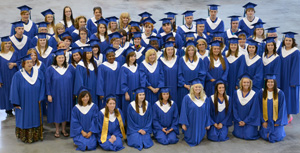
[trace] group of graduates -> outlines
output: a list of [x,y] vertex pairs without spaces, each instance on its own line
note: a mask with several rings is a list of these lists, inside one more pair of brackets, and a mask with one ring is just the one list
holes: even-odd
[[122,139],[127,139],[127,145],[141,150],[153,146],[152,133],[157,142],[165,145],[177,143],[180,127],[186,142],[191,146],[197,146],[206,135],[210,141],[228,141],[228,127],[234,126],[233,135],[241,139],[252,140],[262,138],[271,142],[281,141],[285,136],[284,126],[292,121],[292,114],[299,114],[300,54],[294,37],[297,33],[285,32],[282,42],[277,38],[276,27],[269,27],[265,35],[264,22],[254,15],[256,4],[249,2],[244,7],[246,17],[240,20],[236,15],[231,16],[230,30],[225,31],[223,21],[217,17],[219,5],[209,5],[209,18],[194,19],[193,15],[194,11],[183,12],[185,24],[176,27],[176,13],[166,12],[166,18],[161,19],[162,25],[158,31],[154,27],[155,22],[148,11],[141,13],[141,22],[131,21],[129,13],[121,13],[120,18],[114,17],[103,18],[101,6],[93,8],[94,16],[88,20],[83,16],[74,17],[71,8],[67,5],[63,10],[63,20],[55,25],[54,12],[50,9],[42,11],[45,21],[36,24],[30,20],[31,8],[26,5],[19,7],[22,20],[12,23],[11,36],[1,37],[0,68],[0,109],[5,109],[10,117],[15,110],[16,130],[16,137],[27,144],[43,139],[42,116],[47,114],[47,123],[55,123],[56,131],[54,135],[57,139],[62,135],[68,138],[69,134],[66,130],[67,122],[70,122],[70,135],[79,150],[95,150],[98,143],[105,150],[117,151],[124,148]]

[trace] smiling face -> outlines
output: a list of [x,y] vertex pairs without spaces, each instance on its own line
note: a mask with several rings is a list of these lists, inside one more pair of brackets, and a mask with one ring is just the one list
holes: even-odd
[[162,97],[163,101],[165,101],[169,100],[170,95],[167,91],[166,93],[162,93]]
[[43,39],[38,39],[40,46],[45,47],[47,42],[46,38],[41,38]]
[[46,15],[46,22],[51,23],[53,22],[54,18],[54,16],[50,14]]
[[72,12],[70,8],[66,7],[64,12],[66,17],[70,18],[72,14]]
[[113,62],[114,64],[115,58],[115,53],[113,52],[109,52],[111,53],[107,53],[106,57],[108,62],[112,64]]
[[145,100],[145,93],[138,93],[138,101],[141,102]]
[[84,95],[86,96],[83,96],[81,100],[82,100],[83,106],[86,106],[88,103],[90,98],[88,94]]
[[272,79],[268,79],[267,82],[267,89],[274,89],[274,80]]
[[197,32],[203,33],[205,28],[205,25],[203,24],[198,24],[197,27]]
[[69,39],[65,39],[64,41],[66,48],[69,48],[71,44],[71,41]]
[[288,48],[292,48],[293,40],[294,39],[286,37],[284,40],[285,46]]
[[9,42],[1,42],[4,43],[4,50],[8,51],[8,49],[9,51],[12,45],[11,41],[7,41]]
[[189,47],[187,50],[189,58],[195,57],[194,56],[196,51],[195,51],[194,47]]
[[37,58],[37,57],[36,53],[33,53],[29,56],[31,56],[33,62],[36,62]]
[[273,53],[273,51],[275,47],[273,43],[267,43],[267,49],[269,53]]
[[85,27],[86,23],[86,20],[83,18],[81,18],[78,20],[79,28],[84,27]]
[[171,31],[172,28],[170,23],[165,23],[167,24],[163,24],[162,28],[165,32],[166,33],[172,32]]
[[106,30],[106,26],[104,24],[100,24],[98,29],[100,34],[103,35],[105,34]]
[[139,37],[135,38],[134,39],[134,45],[140,45],[141,41],[141,38]]
[[264,31],[264,29],[262,28],[257,28],[255,29],[256,35],[257,36],[262,36]]
[[65,60],[65,56],[63,55],[59,55],[57,56],[56,57],[57,63],[58,65],[62,65],[63,64]]
[[230,47],[231,51],[237,51],[238,45],[239,44],[234,44],[230,43]]
[[148,58],[149,62],[152,62],[150,63],[155,62],[156,58],[156,53],[151,53],[153,54],[150,54]]
[[27,22],[29,19],[30,14],[27,10],[26,12],[21,14],[21,20],[25,22]]
[[90,61],[93,55],[92,52],[86,52],[86,58],[89,62]]
[[81,57],[79,53],[78,52],[73,54],[72,55],[72,56],[75,62],[78,63],[81,59]]
[[109,100],[106,105],[109,111],[109,112],[113,112],[116,107],[116,101],[112,99],[109,99]]
[[255,54],[256,50],[256,46],[254,45],[248,45],[248,50],[249,54],[254,54],[255,56],[256,52]]
[[200,94],[200,93],[202,89],[200,85],[196,84],[197,85],[193,85],[193,89],[195,94],[197,95]]
[[97,9],[94,11],[94,15],[97,21],[98,20],[102,17],[102,14],[99,9]]
[[166,53],[168,57],[172,57],[174,53],[174,47],[167,47],[166,49]]
[[242,78],[242,86],[243,90],[248,91],[250,90],[251,83],[249,78]]
[[220,47],[218,46],[213,46],[212,49],[214,57],[215,56],[219,56],[220,52]]
[[225,85],[223,84],[218,84],[217,89],[219,94],[224,95],[225,91]]

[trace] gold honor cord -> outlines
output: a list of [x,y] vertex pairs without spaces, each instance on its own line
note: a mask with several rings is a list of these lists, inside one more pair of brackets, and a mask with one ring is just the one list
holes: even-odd
[[[102,143],[105,143],[107,139],[108,127],[109,121],[109,117],[107,117],[106,118],[104,114],[104,118],[102,129],[101,135],[101,139],[100,139]],[[120,114],[117,118],[119,122],[120,128],[122,134],[124,139],[126,139],[126,136],[124,127],[121,115]],[[109,112],[108,115],[109,116]]]
[[[276,99],[275,100],[273,96],[273,120],[276,122],[278,118],[278,98]],[[268,121],[268,115],[267,102],[267,98],[263,98],[263,119],[266,121]]]

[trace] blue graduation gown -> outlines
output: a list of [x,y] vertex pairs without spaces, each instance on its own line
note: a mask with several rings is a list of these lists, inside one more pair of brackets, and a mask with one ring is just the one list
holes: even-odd
[[235,34],[239,31],[241,30],[239,28],[238,31],[234,33],[232,32],[231,28],[227,30],[226,29],[224,36],[224,41],[227,47],[228,45],[229,47],[229,39],[232,38],[236,38],[239,37]]
[[177,105],[178,103],[178,94],[177,90],[178,86],[178,75],[179,61],[179,57],[175,55],[175,56],[171,61],[167,61],[164,57],[160,57],[159,60],[160,64],[161,63],[164,75],[164,82],[165,86],[169,87],[170,91],[171,98]]
[[[94,82],[92,83],[97,84],[97,92],[96,92],[98,96],[104,96],[105,99],[108,95],[112,94],[114,95],[116,94],[117,82],[119,74],[120,66],[120,64],[116,61],[115,60],[113,64],[111,64],[107,62],[102,63],[98,68],[98,75],[97,82]],[[101,103],[100,104],[100,109],[104,108],[106,103],[105,100]],[[118,108],[121,108],[121,103],[117,96],[117,104]]]
[[[223,70],[222,65],[220,59],[216,60],[214,60],[214,68],[210,69],[210,58],[206,58],[205,63],[206,69],[208,70],[207,72],[205,86],[205,91],[207,95],[213,95],[215,91],[214,90],[216,82],[219,79],[221,79],[225,81],[226,84],[227,80],[229,68],[229,65],[227,59],[223,57],[225,61],[226,68],[227,69]],[[209,81],[212,79],[216,79],[215,80],[214,82]]]
[[[146,33],[142,33],[141,36],[141,44],[144,48],[145,47],[149,44],[150,39],[148,39],[148,37],[144,34]],[[150,36],[157,36],[157,34],[152,32]]]
[[[27,24],[23,23],[24,27],[24,35],[25,35],[31,39],[38,33],[38,29],[37,26],[33,21],[29,20]],[[11,34],[10,34],[11,36],[15,34],[15,27],[16,26],[12,25],[11,30]]]
[[[171,100],[172,106],[171,106],[168,104],[161,106],[159,101],[157,101],[153,106],[153,133],[156,140],[161,144],[165,145],[170,144],[174,144],[178,142],[179,140],[176,135],[179,135],[179,126],[178,128],[179,116],[177,106],[177,104],[172,101]],[[166,131],[167,131],[172,128],[173,128],[173,131],[166,135],[162,130],[163,128],[167,128]]]
[[[53,48],[55,51],[57,48],[57,42],[55,38],[55,37],[47,35],[46,38],[47,36],[48,46],[49,46]],[[37,36],[36,36],[32,38],[31,41],[31,46],[37,46],[38,38]]]
[[[153,146],[153,142],[151,138],[152,128],[152,110],[151,105],[150,103],[146,101],[146,109],[145,113],[142,113],[142,109],[140,109],[140,114],[137,113],[135,109],[135,100],[128,105],[127,116],[127,142],[128,146],[133,147],[141,151],[144,148],[149,148]],[[145,135],[138,133],[139,130],[143,129],[146,133]]]
[[281,60],[279,55],[278,54],[274,55],[274,54],[269,57],[269,58],[267,57],[263,54],[262,60],[264,65],[263,68],[263,75],[265,79],[266,74],[275,74],[276,77],[277,87],[280,88],[280,81],[281,71],[280,73],[281,69]]
[[[233,98],[233,114],[234,126],[233,135],[236,137],[243,139],[250,140],[254,140],[259,138],[258,127],[259,125],[260,127],[260,113],[258,95],[252,90],[245,96],[247,97],[243,97],[242,92],[240,89],[235,91]],[[239,121],[243,121],[245,122],[245,126],[239,126]]]
[[193,79],[198,77],[201,81],[201,82],[204,86],[205,77],[200,78],[200,72],[201,71],[207,72],[204,66],[204,62],[199,58],[198,57],[197,61],[193,61],[192,63],[188,60],[189,61],[185,61],[185,56],[182,57],[181,56],[179,60],[178,77],[178,92],[177,103],[178,109],[180,112],[182,103],[181,105],[181,103],[183,98],[184,97],[190,92],[184,87],[185,83],[186,85],[190,85],[189,81]]
[[68,66],[67,68],[57,68],[57,66],[52,66],[47,67],[46,76],[46,95],[51,95],[52,97],[52,102],[48,102],[47,113],[48,111],[47,118],[47,122],[50,123],[61,123],[66,121],[69,122],[71,118],[71,113],[73,106],[73,87],[75,74],[75,70],[73,66],[69,65]]
[[[216,114],[215,109],[216,109],[214,103],[214,95],[213,95],[209,97],[210,108],[210,112],[211,122],[212,126],[210,128],[207,133],[207,137],[209,140],[216,141],[225,141],[229,139],[228,134],[228,127],[232,125],[232,102],[230,97],[228,95],[227,97],[229,105],[228,108],[227,112],[226,113],[225,99],[222,103],[219,98],[218,101],[218,114]],[[218,123],[222,123],[223,127],[221,129],[217,129],[214,125],[215,123],[220,124]]]
[[[77,30],[76,28],[71,34],[72,39],[72,43],[73,43],[80,39],[79,32],[78,28]],[[92,34],[89,29],[87,29],[88,33],[87,37],[90,38],[91,34]]]
[[[177,30],[177,33],[173,32],[172,31],[174,38],[175,36],[175,43],[177,48],[182,48],[183,46],[183,41],[184,43],[183,39],[184,39],[178,32]],[[156,36],[160,38],[159,43],[161,49],[162,47],[162,45],[167,41],[162,38],[167,34],[164,32],[159,34]]]
[[72,22],[67,22],[68,26],[66,26],[63,20],[59,22],[62,23],[64,25],[65,29],[65,31],[67,31],[71,34],[75,29],[75,28]]
[[[273,98],[271,99],[268,98],[267,103],[268,121],[267,120],[268,125],[267,128],[265,128],[261,125],[260,128],[259,133],[262,138],[272,143],[277,142],[283,140],[283,139],[286,135],[284,130],[284,126],[287,125],[287,115],[285,99],[284,93],[279,89],[278,96],[278,118],[275,122],[273,119]],[[260,110],[261,114],[260,116],[261,120],[261,124],[263,123],[266,122],[263,118],[263,90],[262,90],[258,93],[260,104]],[[274,126],[274,124],[278,124],[280,126]],[[273,91],[272,94],[273,96]]]
[[205,28],[206,32],[212,34],[216,32],[223,32],[225,31],[224,27],[224,23],[223,20],[218,17],[217,17],[215,21],[211,21],[210,17],[209,16],[206,20],[205,24]]
[[284,47],[282,47],[281,56],[281,86],[280,86],[285,95],[286,99],[287,110],[287,114],[295,114],[299,113],[299,99],[300,73],[300,54],[299,49],[295,47],[288,51],[286,51]]
[[[227,79],[228,83],[227,90],[227,94],[231,97],[233,97],[234,91],[236,90],[236,86],[239,86],[239,82],[238,75],[241,67],[242,68],[243,68],[245,63],[245,57],[240,52],[238,56],[238,57],[233,56],[231,55],[227,57],[226,56],[228,63],[229,67]],[[227,54],[226,52],[225,54]]]
[[[90,63],[88,66],[88,68],[85,67],[83,61],[81,60],[78,64],[76,68],[75,74],[74,91],[74,95],[77,95],[79,91],[81,86],[84,86],[90,89],[91,89],[91,91],[90,93],[92,97],[92,101],[95,105],[99,106],[98,97],[96,93],[97,89],[96,87],[97,75],[95,72],[93,65]],[[87,68],[89,72],[89,75],[87,75]]]
[[40,55],[39,51],[38,50],[37,45],[35,48],[37,51],[37,55],[39,60],[42,61],[42,62],[45,66],[47,68],[51,65],[52,65],[54,57],[55,59],[55,55],[56,54],[52,53],[53,52],[53,48],[49,46],[46,50],[43,55]]
[[17,127],[21,129],[28,129],[38,127],[40,126],[40,122],[39,101],[43,100],[45,96],[45,83],[44,76],[42,72],[35,68],[32,68],[30,76],[24,69],[22,69],[15,73],[12,79],[12,81],[10,93],[10,99],[11,103],[15,105],[19,105],[22,109],[15,109],[15,111],[16,127]]
[[77,104],[73,107],[72,111],[70,127],[70,137],[72,137],[75,144],[78,146],[76,150],[78,150],[85,151],[87,147],[87,150],[95,150],[97,146],[97,141],[96,136],[93,132],[92,134],[89,138],[85,138],[81,133],[82,130],[87,133],[91,131],[92,125],[96,123],[93,123],[97,117],[98,113],[98,108],[95,104],[91,103],[91,104],[84,107]]
[[17,66],[16,66],[11,69],[9,69],[8,64],[11,63],[16,63],[17,59],[17,51],[13,52],[9,51],[7,54],[0,53],[0,82],[2,85],[0,89],[0,109],[11,110],[12,110],[13,106],[9,100],[11,85],[13,76],[18,70]]
[[206,99],[204,101],[195,99],[195,101],[194,102],[191,98],[189,93],[183,98],[182,102],[181,113],[179,121],[179,124],[184,125],[182,124],[186,125],[187,129],[186,131],[183,130],[184,135],[184,139],[191,147],[199,144],[205,136],[206,130],[205,128],[211,125],[210,117],[209,112],[210,111],[209,104],[209,98],[205,97],[204,99]]
[[16,52],[17,50],[18,54],[18,59],[28,54],[27,53],[27,52],[30,47],[32,47],[30,41],[31,43],[31,39],[25,35],[23,35],[21,42],[17,40],[17,39],[14,35],[10,37],[10,39],[12,42],[12,44]]
[[[117,94],[121,95],[122,111],[124,113],[124,117],[126,121],[127,119],[127,111],[128,105],[131,101],[135,100],[136,94],[134,94],[133,90],[139,87],[140,83],[140,77],[138,69],[138,63],[136,66],[132,66],[128,67],[126,63],[120,68],[120,70],[118,78],[118,82],[117,86],[116,93]],[[125,95],[126,91],[129,95],[130,96],[130,100],[129,101],[125,100]]]
[[261,57],[259,55],[255,55],[251,60],[249,57],[249,55],[245,55],[245,62],[244,67],[241,67],[239,73],[241,73],[237,76],[240,76],[246,72],[253,77],[253,85],[252,89],[256,92],[258,92],[263,86],[263,63]]
[[[186,26],[186,24],[183,25],[179,26],[178,27],[176,33],[178,35],[181,37],[182,42],[185,42],[185,33],[188,32],[196,32],[196,25],[194,24],[193,23],[190,29]],[[177,48],[181,47],[180,48],[183,46],[179,47],[181,46],[177,46]]]
[[152,86],[154,88],[159,88],[164,87],[164,75],[163,70],[161,65],[162,64],[157,61],[152,65],[151,65],[144,60],[140,65],[139,67],[140,79],[140,85],[145,88],[146,88],[145,95],[146,93],[146,99],[152,106],[158,99],[158,97],[159,93],[154,94],[151,90],[146,87]]
[[88,19],[86,27],[91,33],[97,33],[97,24],[94,22],[98,21],[94,18],[96,17],[91,17],[93,18]]
[[138,51],[134,51],[136,52],[136,62],[137,64],[141,64],[145,59],[145,55],[142,54],[143,50],[145,49],[145,47],[141,47]]
[[[102,52],[105,56],[104,50],[105,51],[106,48],[110,45],[108,41],[108,40],[105,39],[103,35],[103,39],[101,36],[100,41],[99,43],[98,41],[98,44],[100,48],[101,54]],[[93,39],[99,39],[96,35],[98,34],[96,33],[95,33],[91,35],[90,40]]]
[[[122,140],[123,136],[120,129],[120,125],[118,120],[114,114],[113,116],[115,117],[109,117],[108,129],[107,138],[105,142],[103,144],[101,141],[101,137],[102,133],[105,110],[105,107],[98,112],[98,116],[96,120],[96,125],[93,125],[92,129],[90,130],[94,133],[97,133],[97,140],[102,149],[108,151],[119,151],[125,148],[123,145]],[[116,142],[112,143],[108,140],[110,139],[113,134],[116,138]],[[124,120],[122,111],[119,109],[118,109],[120,114],[122,118],[122,121],[125,127],[125,120]]]
[[249,22],[247,18],[248,17],[245,17],[239,21],[239,29],[240,29],[246,32],[246,36],[248,39],[248,37],[253,35],[254,31],[254,26],[251,25],[254,24],[258,22],[258,21],[262,21],[260,18],[256,17],[255,17],[253,21]]

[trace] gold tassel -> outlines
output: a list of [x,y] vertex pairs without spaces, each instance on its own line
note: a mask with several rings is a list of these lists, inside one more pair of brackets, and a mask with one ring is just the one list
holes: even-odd
[[108,112],[108,117],[104,117],[106,116],[104,115],[103,127],[102,125],[101,139],[100,139],[102,143],[105,143],[107,139],[108,128],[109,120],[109,114]]

